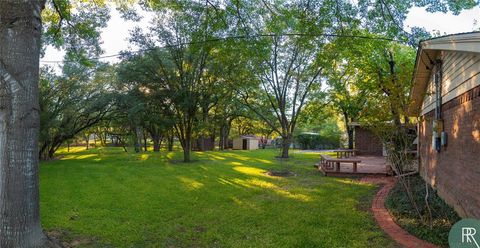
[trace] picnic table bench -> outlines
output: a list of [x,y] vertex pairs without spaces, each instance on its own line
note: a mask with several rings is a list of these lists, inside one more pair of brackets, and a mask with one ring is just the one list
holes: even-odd
[[340,171],[340,163],[349,163],[353,164],[353,173],[357,172],[357,164],[361,162],[362,161],[358,159],[346,158],[333,158],[327,155],[321,153],[320,166],[322,166],[326,169],[333,169],[333,166],[335,166],[335,171],[338,172]]
[[338,149],[333,151],[334,152],[336,152],[337,156],[337,158],[348,158],[354,156],[356,156],[356,149]]

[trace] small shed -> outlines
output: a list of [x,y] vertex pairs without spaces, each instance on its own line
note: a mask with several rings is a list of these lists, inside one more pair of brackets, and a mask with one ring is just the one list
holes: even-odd
[[233,149],[236,150],[255,150],[259,148],[259,138],[252,136],[240,136],[240,137],[233,139]]
[[354,122],[348,125],[354,127],[354,147],[357,151],[358,156],[359,155],[381,156],[385,156],[384,147],[379,137],[367,127],[361,125],[358,123]]
[[455,208],[461,217],[468,218],[480,218],[480,192],[478,184],[480,180],[480,168],[478,160],[480,148],[480,32],[473,32],[434,38],[420,42],[416,60],[414,76],[412,81],[413,85],[410,98],[409,114],[414,117],[419,117],[418,128],[418,139],[419,171],[421,175],[438,193],[446,202]]

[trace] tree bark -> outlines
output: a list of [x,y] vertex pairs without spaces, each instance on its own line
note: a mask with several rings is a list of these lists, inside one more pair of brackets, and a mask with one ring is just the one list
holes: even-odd
[[151,138],[153,142],[153,151],[155,152],[159,152],[161,147],[161,143],[163,136],[158,133],[156,133],[152,131],[150,133]]
[[350,126],[347,126],[348,145],[348,149],[353,149],[354,147],[354,139],[353,141],[354,133],[354,128]]
[[157,135],[153,136],[152,135],[153,145],[153,150],[154,152],[158,152],[160,151],[161,143],[161,137]]
[[224,147],[225,149],[229,149],[229,136],[231,128],[231,122],[233,121],[230,121],[226,129],[224,139]]
[[219,147],[220,150],[228,149],[228,139],[231,127],[231,124],[233,120],[233,118],[231,118],[225,122],[220,128]]
[[143,137],[144,151],[147,152],[148,150],[147,137],[144,131],[143,133]]
[[[48,151],[47,157],[43,158],[43,160],[49,160],[54,158],[55,151],[56,151],[54,146],[51,146],[49,150]],[[87,149],[88,151],[88,148]]]
[[141,150],[141,146],[140,129],[138,125],[135,125],[134,130],[134,149],[136,153],[139,153]]
[[210,135],[210,139],[209,146],[208,150],[211,151],[213,151],[215,148],[215,138],[216,140],[215,132],[212,132],[212,135]]
[[219,150],[221,151],[225,149],[225,143],[224,139],[225,135],[224,136],[225,131],[225,127],[222,125],[220,129],[219,144]]
[[167,150],[170,152],[174,151],[173,150],[174,141],[174,137],[173,134],[169,134],[171,135],[168,135],[167,140]]
[[191,160],[191,138],[186,138],[184,141],[183,154],[184,152],[184,162],[190,162]]
[[38,91],[40,42],[42,22],[40,14],[44,6],[44,1],[36,0],[24,1],[12,0],[1,0],[0,5],[0,247],[42,247],[46,245],[47,240],[41,229],[39,210],[39,184],[38,173],[39,151],[38,143],[39,129],[39,95]]
[[197,145],[197,149],[200,151],[205,151],[205,136],[202,134],[196,141]]
[[281,158],[289,158],[289,150],[291,142],[291,141],[290,137],[282,137],[282,147]]
[[354,128],[350,125],[352,121],[348,113],[346,110],[342,110],[344,119],[345,127],[347,131],[348,145],[348,149],[353,149]]
[[89,150],[89,134],[85,134],[84,138],[86,142],[86,150]]

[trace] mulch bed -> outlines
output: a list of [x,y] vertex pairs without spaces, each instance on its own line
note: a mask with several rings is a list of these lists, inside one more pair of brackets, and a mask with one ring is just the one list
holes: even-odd
[[410,234],[395,223],[385,206],[385,200],[388,194],[395,184],[395,177],[365,177],[361,179],[362,182],[378,184],[383,184],[382,188],[378,191],[373,200],[371,208],[377,223],[383,230],[386,233],[394,240],[399,244],[404,247],[412,248],[416,247],[429,248],[437,248],[439,247],[420,239]]

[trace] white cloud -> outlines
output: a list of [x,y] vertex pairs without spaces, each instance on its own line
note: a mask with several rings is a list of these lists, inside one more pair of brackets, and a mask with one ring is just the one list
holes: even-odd
[[463,11],[457,16],[450,13],[443,13],[439,12],[435,13],[430,13],[424,10],[426,8],[413,7],[410,11],[405,22],[405,26],[408,31],[412,26],[417,26],[426,28],[429,32],[440,31],[441,34],[450,34],[466,32],[470,32],[480,27],[474,25],[475,19],[479,20],[480,16],[480,7],[476,7],[470,10]]
[[[138,22],[124,20],[118,11],[113,8],[111,10],[111,17],[106,28],[102,30],[101,38],[100,40],[101,46],[104,51],[104,55],[112,55],[117,54],[132,47],[128,40],[130,36],[130,31],[136,27],[146,28],[153,18],[153,14],[142,10],[137,10],[143,18]],[[62,61],[65,54],[64,51],[60,51],[50,46],[46,50],[45,56],[40,61]],[[117,62],[118,58],[114,57],[102,59],[102,61],[109,62]],[[41,63],[44,64],[48,64],[52,65],[52,63]]]

